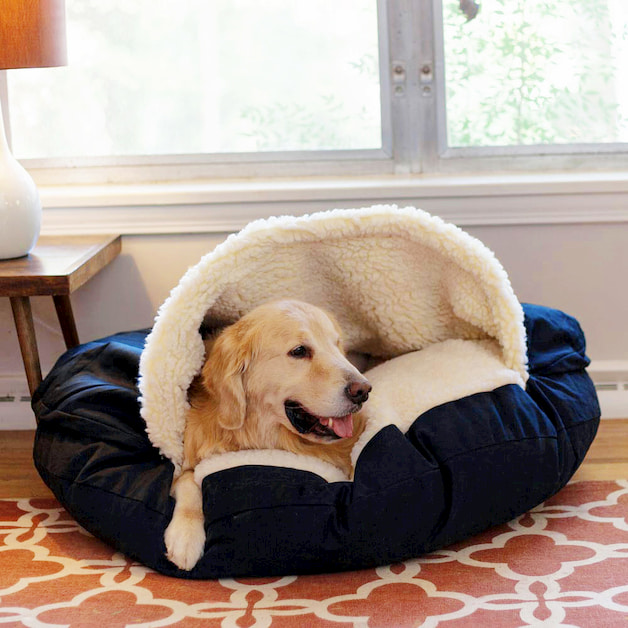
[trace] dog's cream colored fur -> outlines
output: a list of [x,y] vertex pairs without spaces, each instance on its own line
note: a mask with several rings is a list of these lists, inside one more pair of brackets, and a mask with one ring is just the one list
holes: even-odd
[[[214,454],[251,449],[277,449],[317,457],[338,467],[349,476],[351,472],[351,450],[364,427],[359,411],[363,400],[371,389],[368,382],[343,354],[340,328],[331,316],[317,307],[298,301],[278,301],[259,306],[206,343],[206,361],[201,373],[190,389],[190,406],[186,419],[182,473],[173,483],[172,493],[176,501],[173,518],[164,535],[168,558],[182,569],[191,570],[203,553],[205,538],[201,490],[194,480],[194,468],[204,459]],[[352,436],[334,440],[312,433],[299,433],[287,418],[285,401],[295,402],[317,417],[339,419],[352,414],[354,422]],[[360,391],[362,399],[358,401],[346,392],[349,386]],[[296,347],[303,347],[302,355],[293,353]]]

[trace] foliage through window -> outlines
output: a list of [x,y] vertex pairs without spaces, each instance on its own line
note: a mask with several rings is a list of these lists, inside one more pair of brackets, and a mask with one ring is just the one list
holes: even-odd
[[104,155],[133,155],[380,148],[381,144],[377,16],[376,3],[371,0],[316,0],[315,4],[288,0],[185,0],[67,0],[69,65],[64,68],[11,72],[9,88],[14,149],[17,158]]
[[535,144],[570,144],[628,142],[628,5],[627,0],[588,0],[584,3],[567,0],[485,0],[475,18],[466,21],[461,14],[459,1],[449,0],[445,4],[444,34],[445,48],[448,144],[453,147],[509,146]]

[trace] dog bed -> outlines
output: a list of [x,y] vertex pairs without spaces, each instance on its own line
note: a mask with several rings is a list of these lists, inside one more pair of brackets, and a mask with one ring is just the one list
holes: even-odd
[[[584,368],[588,365],[583,334],[576,320],[558,310],[518,303],[502,265],[484,245],[458,228],[418,209],[380,206],[358,210],[337,210],[300,217],[283,217],[255,222],[224,242],[188,271],[159,310],[152,330],[121,333],[74,348],[62,356],[34,395],[33,406],[38,422],[33,458],[40,474],[66,509],[89,531],[135,559],[165,574],[194,578],[277,575],[359,569],[410,558],[440,548],[526,512],[562,488],[577,469],[596,433],[600,414],[595,390]],[[326,308],[339,319],[348,349],[367,363],[372,357],[383,362],[366,373],[374,389],[365,407],[367,427],[354,448],[355,478],[350,482],[340,470],[319,460],[280,451],[246,451],[213,456],[196,467],[196,479],[203,489],[207,541],[204,555],[191,572],[180,571],[166,559],[163,535],[175,506],[169,492],[172,478],[181,472],[187,389],[204,362],[201,329],[231,323],[260,303],[277,298],[298,298]]]

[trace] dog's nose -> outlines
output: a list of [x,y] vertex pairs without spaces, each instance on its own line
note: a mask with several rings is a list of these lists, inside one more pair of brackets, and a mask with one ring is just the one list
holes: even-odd
[[345,388],[345,393],[348,399],[354,403],[363,403],[367,400],[372,387],[367,381],[355,381],[349,383]]

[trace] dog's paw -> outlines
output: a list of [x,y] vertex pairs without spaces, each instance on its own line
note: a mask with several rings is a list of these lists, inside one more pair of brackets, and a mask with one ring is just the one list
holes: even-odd
[[187,516],[173,517],[165,532],[164,538],[167,558],[178,567],[183,570],[189,571],[194,567],[203,554],[206,539],[203,519],[196,516]]

